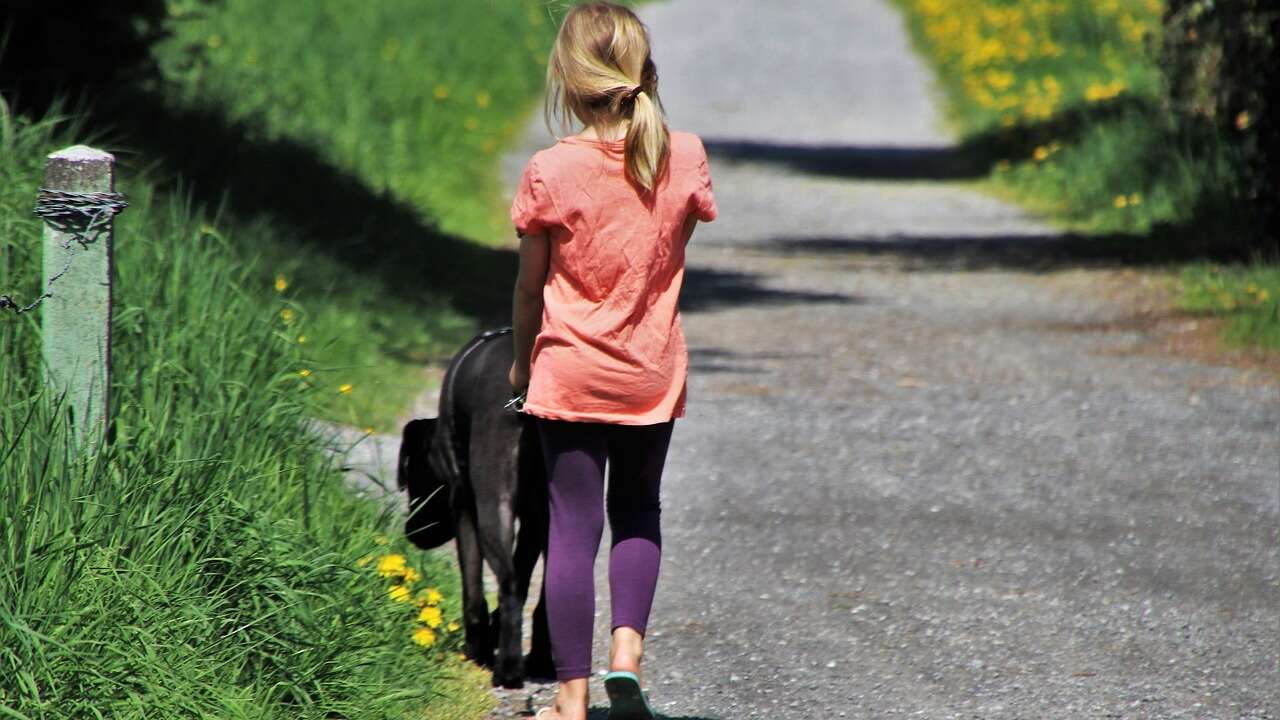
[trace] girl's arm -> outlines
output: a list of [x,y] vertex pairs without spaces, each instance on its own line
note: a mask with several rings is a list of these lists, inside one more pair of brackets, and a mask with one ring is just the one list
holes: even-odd
[[685,239],[684,243],[686,247],[688,242],[691,237],[698,220],[696,216],[692,213],[687,215],[684,224],[683,232]]
[[545,232],[533,235],[520,235],[519,270],[513,293],[512,317],[513,321],[514,362],[509,374],[509,379],[515,392],[523,392],[528,386],[533,342],[540,328],[543,308],[543,293],[549,262],[549,237]]

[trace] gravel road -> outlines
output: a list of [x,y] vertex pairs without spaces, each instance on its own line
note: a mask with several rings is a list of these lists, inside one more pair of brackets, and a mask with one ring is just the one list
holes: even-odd
[[[765,0],[693,0],[645,4],[639,12],[652,31],[662,94],[673,127],[699,133],[707,144],[721,217],[697,230],[689,249],[683,316],[692,359],[687,418],[677,422],[663,487],[664,554],[643,673],[655,704],[668,718],[1279,718],[1280,578],[1280,388],[1258,374],[1145,351],[1149,327],[1127,321],[1134,309],[1101,293],[1094,279],[1110,273],[1060,254],[1053,230],[1023,212],[947,179],[948,144],[926,68],[911,54],[900,17],[879,0],[810,0],[802,5]],[[606,669],[609,611],[606,537],[597,566],[596,669]],[[499,695],[498,719],[550,702],[555,685],[532,685]],[[531,152],[552,143],[537,117],[523,147],[502,162],[510,188]],[[597,676],[592,682],[593,720],[604,720],[608,699]]]

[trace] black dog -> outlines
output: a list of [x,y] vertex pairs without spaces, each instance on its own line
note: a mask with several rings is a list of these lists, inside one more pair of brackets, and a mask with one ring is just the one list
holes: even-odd
[[[545,554],[549,521],[547,483],[541,448],[532,419],[507,406],[512,397],[508,374],[514,357],[513,342],[510,327],[481,333],[453,357],[442,382],[438,418],[413,420],[404,427],[397,477],[398,486],[409,491],[410,515],[405,528],[409,539],[424,550],[436,547],[456,536],[461,571],[466,657],[493,669],[493,684],[511,688],[522,687],[524,677],[554,678],[543,591],[535,611],[531,652],[522,659],[522,611],[528,594],[532,572],[539,556]],[[490,616],[484,595],[482,565],[486,560],[498,580],[498,606]]]

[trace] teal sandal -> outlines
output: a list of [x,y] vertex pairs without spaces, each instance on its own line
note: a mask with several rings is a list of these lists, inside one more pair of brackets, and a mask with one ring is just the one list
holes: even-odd
[[611,671],[604,677],[604,685],[610,700],[610,711],[607,720],[657,720],[657,714],[649,704],[647,692],[641,689],[637,675],[628,671]]

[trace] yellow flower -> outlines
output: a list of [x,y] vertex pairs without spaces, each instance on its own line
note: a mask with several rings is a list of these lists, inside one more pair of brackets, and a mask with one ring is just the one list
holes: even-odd
[[439,607],[429,606],[421,609],[417,619],[421,622],[432,628],[438,627],[442,622],[442,613]]
[[353,386],[349,383],[345,383],[341,385],[340,384],[338,392],[342,394],[349,394],[353,391]]
[[357,560],[356,563],[358,567],[364,567],[368,565],[373,559],[373,555],[369,554],[362,557]]
[[219,48],[223,42],[221,36],[215,33],[209,36],[206,41],[207,46],[212,49]]
[[1128,202],[1126,195],[1117,195],[1113,200],[1113,206],[1118,209],[1125,208]]
[[438,604],[442,600],[443,596],[436,587],[429,587],[423,591],[422,596],[427,604],[433,606]]
[[1242,111],[1235,117],[1235,125],[1238,130],[1242,131],[1248,128],[1251,124],[1251,115],[1246,111]]
[[424,647],[430,647],[435,641],[436,637],[434,632],[428,628],[419,628],[412,633],[413,642]]
[[294,318],[294,311],[290,308],[285,308],[280,311],[280,316],[283,322],[287,324],[291,323]]
[[277,292],[282,292],[287,289],[288,285],[286,278],[282,274],[278,274],[275,280],[274,287]]
[[299,371],[299,375],[302,377],[308,377],[311,375],[311,371],[308,369],[303,369]]
[[461,628],[460,624],[455,621],[451,621],[446,625],[446,629],[451,632],[457,631]]
[[406,602],[410,599],[411,595],[410,589],[403,585],[397,584],[398,585],[393,585],[388,588],[388,594],[391,599],[396,602]]
[[1141,204],[1142,200],[1142,196],[1138,193],[1133,193],[1128,196],[1128,205],[1135,206]]
[[385,577],[389,577],[402,574],[406,567],[405,556],[398,554],[390,554],[382,557],[379,561],[377,568],[379,574]]
[[420,573],[411,567],[406,567],[403,573],[402,580],[406,585],[415,582],[421,578]]
[[300,344],[305,344],[306,340],[306,336],[304,335],[299,335],[296,341]]
[[1264,289],[1258,291],[1257,296],[1256,295],[1258,301],[1263,302],[1267,301],[1270,297],[1268,290]]
[[1049,152],[1047,148],[1043,146],[1039,146],[1034,149],[1032,157],[1038,162],[1042,162],[1049,157]]
[[1011,166],[1010,161],[1006,159],[1002,159],[997,162],[995,166],[997,171],[1004,172],[1009,170]]
[[481,108],[487,108],[491,103],[491,95],[486,91],[482,91],[476,94],[475,99],[477,106]]
[[446,99],[449,95],[449,88],[443,84],[439,84],[435,86],[433,93],[435,98],[439,100]]

